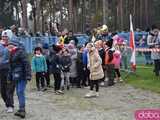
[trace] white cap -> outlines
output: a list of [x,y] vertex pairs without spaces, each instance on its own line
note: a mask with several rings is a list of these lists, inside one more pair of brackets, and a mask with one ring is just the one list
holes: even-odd
[[106,26],[105,24],[103,25],[101,30],[105,31],[103,30],[105,30],[109,31],[108,30],[107,24]]
[[9,39],[10,41],[12,38],[13,34],[11,30],[8,29],[2,32],[2,36],[7,36]]

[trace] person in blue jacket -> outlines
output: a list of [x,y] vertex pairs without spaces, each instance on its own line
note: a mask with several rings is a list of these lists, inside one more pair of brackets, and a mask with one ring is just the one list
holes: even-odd
[[16,88],[16,92],[18,97],[19,107],[19,108],[17,112],[15,112],[15,116],[17,116],[21,118],[25,118],[26,113],[25,109],[26,105],[25,91],[26,89],[27,81],[30,81],[31,79],[31,69],[30,64],[28,59],[27,54],[24,49],[20,47],[22,45],[17,41],[10,41],[8,45],[8,49],[10,53],[9,62],[9,71],[8,80],[10,81],[14,81]]

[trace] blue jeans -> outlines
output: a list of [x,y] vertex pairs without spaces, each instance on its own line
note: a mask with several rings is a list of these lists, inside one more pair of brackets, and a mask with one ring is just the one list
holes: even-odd
[[25,80],[20,80],[16,82],[16,90],[18,98],[19,104],[19,110],[25,110],[25,92],[27,81]]
[[151,56],[151,52],[144,52],[145,60],[146,65],[147,64],[151,64],[152,63]]

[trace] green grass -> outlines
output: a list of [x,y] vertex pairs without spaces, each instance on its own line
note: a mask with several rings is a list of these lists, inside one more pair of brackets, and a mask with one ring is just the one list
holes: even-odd
[[137,66],[137,69],[135,74],[133,73],[129,74],[128,77],[127,74],[127,72],[122,72],[122,76],[123,76],[122,78],[126,76],[127,76],[125,79],[125,82],[137,88],[141,88],[147,90],[149,90],[155,92],[160,93],[160,77],[156,77],[154,73],[153,72],[153,67],[151,66],[146,66],[141,65]]

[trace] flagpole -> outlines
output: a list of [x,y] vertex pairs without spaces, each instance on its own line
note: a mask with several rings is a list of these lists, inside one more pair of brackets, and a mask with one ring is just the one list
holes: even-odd
[[131,64],[131,69],[134,73],[136,70],[136,51],[135,48],[136,50],[135,44],[135,40],[133,27],[132,16],[130,13],[130,46],[132,53],[130,62]]

